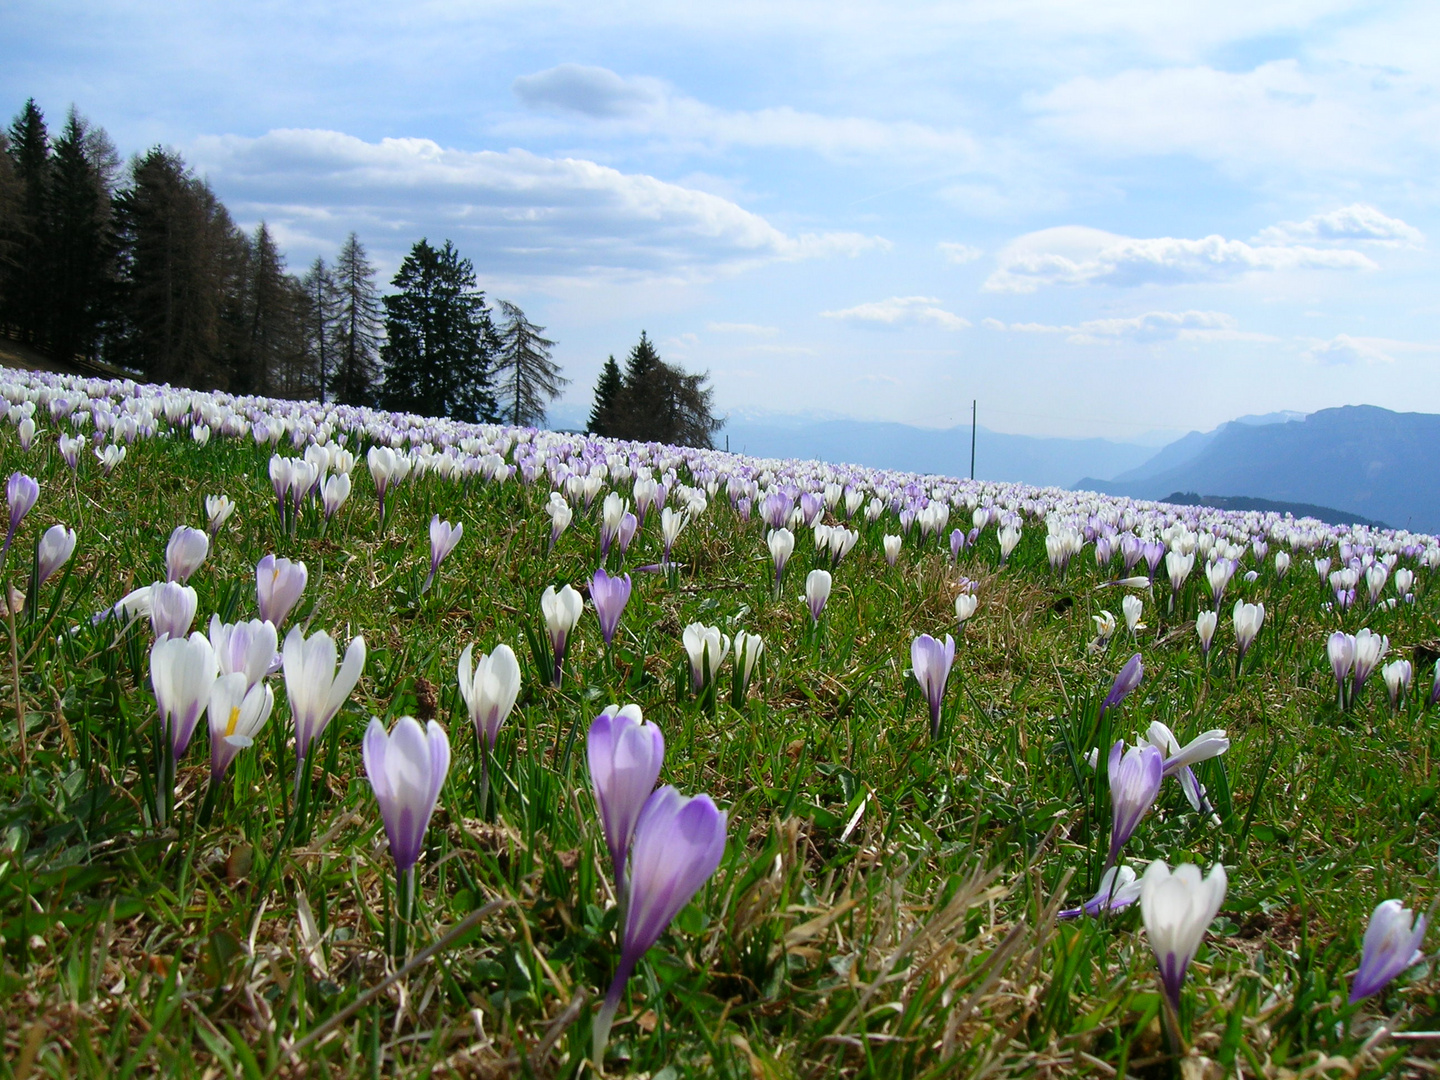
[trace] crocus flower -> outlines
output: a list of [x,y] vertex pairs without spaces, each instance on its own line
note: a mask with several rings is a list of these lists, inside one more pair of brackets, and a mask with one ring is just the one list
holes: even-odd
[[288,699],[295,730],[297,763],[296,778],[298,787],[302,773],[299,765],[305,761],[311,744],[319,738],[351,693],[363,672],[367,652],[364,637],[356,636],[351,641],[337,673],[337,650],[335,642],[323,630],[307,638],[298,627],[291,629],[285,640],[283,650],[283,667]]
[[627,510],[626,500],[618,493],[612,491],[606,495],[601,507],[601,526],[599,538],[600,548],[600,561],[604,561],[617,537],[622,519]]
[[94,452],[102,467],[102,471],[106,477],[110,476],[118,465],[123,462],[127,454],[127,448],[113,443],[101,448],[97,447]]
[[453,525],[440,519],[437,514],[432,516],[429,529],[431,551],[429,571],[420,590],[422,594],[428,590],[440,565],[458,544],[463,534],[463,523]]
[[978,608],[978,596],[971,592],[963,591],[956,596],[954,605],[958,624],[962,630]]
[[152,585],[148,594],[149,612],[154,633],[157,637],[168,636],[173,639],[182,638],[189,633],[198,605],[198,596],[194,588],[172,582],[157,582]]
[[37,587],[43,584],[68,562],[74,551],[76,543],[76,532],[62,525],[57,524],[50,527],[42,536],[37,547],[37,562],[36,583]]
[[1209,564],[1206,568],[1206,576],[1217,610],[1221,602],[1229,582],[1233,576],[1237,566],[1232,560],[1221,558]]
[[80,435],[71,436],[61,435],[58,441],[59,451],[65,463],[73,472],[78,470],[79,453],[85,444],[85,438]]
[[602,1062],[610,1028],[627,982],[638,962],[717,869],[724,853],[727,817],[706,794],[685,798],[669,785],[657,789],[645,804],[636,823],[629,861],[629,904],[623,930],[621,955],[615,977],[593,1025],[593,1055],[596,1062]]
[[380,527],[384,527],[386,515],[386,496],[389,488],[407,475],[410,467],[410,459],[403,454],[397,454],[395,450],[384,446],[375,446],[370,448],[367,454],[367,464],[375,485],[379,508]]
[[736,654],[735,671],[737,678],[737,698],[742,699],[748,690],[755,665],[764,651],[764,642],[758,634],[751,634],[742,630],[736,633],[734,644]]
[[1122,611],[1128,630],[1133,636],[1139,628],[1144,628],[1140,621],[1143,611],[1143,601],[1138,595],[1128,594],[1123,597],[1122,604]]
[[1112,612],[1103,609],[1099,614],[1092,616],[1096,630],[1095,646],[1099,649],[1105,648],[1117,629],[1117,621]]
[[516,702],[521,684],[521,672],[517,657],[510,645],[501,643],[489,654],[481,654],[478,661],[472,663],[473,646],[468,644],[459,657],[457,672],[459,687],[478,736],[487,750],[493,750],[500,729]]
[[1102,715],[1107,710],[1118,705],[1139,685],[1143,678],[1144,670],[1141,654],[1135,653],[1127,662],[1117,675],[1108,694],[1103,701],[1100,711]]
[[687,511],[676,511],[669,507],[664,507],[661,511],[661,527],[663,550],[663,556],[662,561],[667,564],[670,562],[672,548],[676,540],[688,521],[689,515]]
[[1291,564],[1291,556],[1287,553],[1282,551],[1278,551],[1274,558],[1276,572],[1279,579],[1283,579],[1287,574]]
[[1409,692],[1413,677],[1413,669],[1409,660],[1398,659],[1382,668],[1382,676],[1387,689],[1391,708],[1398,708],[1401,698]]
[[199,720],[208,707],[212,688],[218,674],[217,661],[209,642],[204,635],[197,632],[188,637],[161,637],[152,647],[150,656],[151,682],[162,726],[171,749],[172,760],[177,761],[187,749]]
[[897,535],[886,535],[882,541],[885,558],[891,567],[895,566],[903,542],[901,537]]
[[273,623],[277,629],[282,626],[303,592],[308,580],[308,572],[305,563],[277,557],[272,554],[260,559],[256,566],[257,605],[261,619]]
[[183,583],[202,565],[209,552],[209,536],[203,531],[181,525],[172,532],[166,547],[166,568],[168,581]]
[[236,673],[244,675],[246,690],[256,685],[279,666],[280,658],[277,652],[277,631],[272,623],[258,619],[232,624],[223,623],[218,614],[212,616],[209,626],[209,640],[215,652],[221,675]]
[[379,805],[391,853],[398,872],[405,873],[412,870],[420,856],[424,838],[450,764],[450,746],[444,730],[433,719],[423,728],[413,717],[403,716],[398,719],[392,732],[388,732],[378,718],[372,718],[365,734],[362,753],[365,770]]
[[806,599],[812,618],[812,624],[817,624],[830,594],[832,585],[832,577],[828,571],[821,569],[815,569],[808,574],[806,580]]
[[927,634],[921,634],[912,641],[912,673],[925,693],[929,704],[932,739],[939,739],[941,711],[947,680],[954,660],[955,646],[953,637],[947,634],[943,645],[936,639]]
[[1343,709],[1346,680],[1353,669],[1355,657],[1355,636],[1341,631],[1334,631],[1327,640],[1327,655],[1337,685],[1340,703]]
[[19,525],[35,504],[39,495],[39,484],[32,478],[17,471],[9,477],[6,490],[9,513],[9,525],[3,547],[0,547],[0,556],[8,551]]
[[1193,553],[1183,553],[1172,550],[1165,555],[1166,572],[1172,588],[1172,593],[1178,594],[1193,569],[1195,558]]
[[1079,907],[1058,911],[1056,918],[1069,919],[1085,915],[1096,917],[1105,912],[1119,911],[1131,905],[1139,898],[1141,887],[1135,871],[1130,866],[1111,866],[1104,872],[1098,889],[1093,898]]
[[1380,991],[1394,978],[1424,958],[1420,950],[1427,927],[1427,917],[1423,914],[1417,916],[1397,899],[1389,899],[1379,904],[1373,913],[1364,936],[1361,961],[1353,982],[1349,1002],[1355,1003]]
[[966,537],[964,531],[958,528],[953,530],[950,536],[950,548],[953,561],[958,561],[960,553],[966,545]]
[[321,497],[325,521],[331,520],[348,499],[352,490],[352,481],[349,473],[342,472],[329,475],[321,484]]
[[1182,747],[1169,727],[1160,721],[1152,721],[1146,733],[1146,740],[1165,756],[1163,776],[1177,776],[1189,802],[1196,811],[1202,813],[1211,812],[1204,787],[1193,772],[1192,766],[1223,754],[1230,748],[1230,741],[1225,729],[1209,729]]
[[1356,633],[1354,641],[1354,661],[1352,669],[1352,697],[1359,693],[1365,682],[1387,652],[1389,648],[1388,636],[1375,634],[1367,628],[1363,628]]
[[245,673],[237,671],[229,674],[222,674],[213,682],[208,705],[211,757],[211,783],[217,783],[222,780],[231,763],[241,750],[252,746],[255,737],[268,720],[273,708],[274,695],[268,684],[263,681],[247,686]]
[[1112,747],[1108,760],[1109,787],[1112,806],[1112,831],[1107,866],[1114,865],[1121,849],[1155,801],[1163,778],[1164,760],[1160,751],[1148,743],[1125,750],[1124,741],[1117,741]]
[[215,536],[234,511],[236,504],[224,494],[207,496],[205,502],[207,517],[207,530],[211,538]]
[[560,537],[568,528],[573,518],[573,510],[565,499],[557,492],[552,492],[546,507],[546,513],[550,516],[552,525],[548,548],[552,550]]
[[553,586],[545,588],[541,598],[541,610],[546,623],[554,658],[553,682],[559,686],[563,675],[563,663],[567,653],[569,638],[583,611],[583,599],[568,583],[557,592]]
[[618,897],[624,898],[626,889],[626,858],[641,811],[654,790],[663,761],[665,745],[663,735],[656,724],[644,720],[640,706],[630,704],[622,707],[610,705],[592,722],[587,737],[587,756],[592,786],[612,864]]
[[638,519],[634,513],[627,511],[622,516],[616,532],[616,546],[621,556],[624,556],[633,540],[638,528]]
[[596,570],[591,582],[590,596],[595,608],[604,641],[608,648],[611,644],[621,617],[631,596],[632,584],[629,574],[610,576],[603,567]]
[[1239,657],[1243,657],[1257,635],[1263,623],[1265,612],[1263,603],[1250,604],[1238,599],[1232,611],[1232,619]]
[[1218,613],[1214,611],[1202,611],[1197,615],[1195,627],[1202,649],[1202,653],[1208,655],[1213,643],[1213,639],[1218,623]]
[[1164,988],[1171,1005],[1178,1010],[1180,993],[1188,966],[1193,959],[1206,930],[1218,912],[1226,893],[1227,879],[1223,865],[1217,863],[1203,880],[1199,867],[1189,863],[1178,866],[1173,874],[1165,862],[1157,860],[1150,864],[1142,878],[1140,903],[1149,941],[1157,959]]
[[692,679],[692,689],[697,693],[714,679],[730,648],[730,638],[722,633],[717,627],[697,623],[686,625],[682,634],[682,640],[687,653]]
[[771,530],[767,535],[767,542],[775,572],[775,581],[777,590],[786,565],[794,549],[795,543],[794,534],[787,528],[782,527]]

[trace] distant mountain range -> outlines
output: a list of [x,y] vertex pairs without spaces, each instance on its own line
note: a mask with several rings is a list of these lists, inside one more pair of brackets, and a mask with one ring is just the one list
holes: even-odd
[[1255,426],[1230,422],[1197,440],[1187,435],[1138,468],[1107,481],[1087,475],[1076,487],[1147,499],[1163,499],[1176,492],[1204,492],[1206,500],[1217,495],[1252,497],[1290,504],[1312,504],[1318,508],[1333,508],[1347,520],[1369,519],[1420,532],[1440,533],[1440,415],[1396,412],[1365,405],[1321,410],[1299,421]]

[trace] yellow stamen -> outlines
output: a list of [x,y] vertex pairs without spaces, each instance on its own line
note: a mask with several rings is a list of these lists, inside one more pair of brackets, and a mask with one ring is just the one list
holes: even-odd
[[227,738],[234,735],[241,710],[238,706],[232,708],[226,730],[225,734]]

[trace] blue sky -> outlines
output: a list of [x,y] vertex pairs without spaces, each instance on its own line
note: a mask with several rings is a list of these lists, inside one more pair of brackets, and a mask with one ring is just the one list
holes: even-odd
[[57,124],[72,101],[128,154],[160,142],[181,150],[246,227],[267,220],[297,270],[356,230],[388,277],[416,238],[453,239],[491,294],[517,301],[558,340],[572,403],[585,403],[605,355],[622,356],[645,328],[667,358],[710,371],[721,410],[813,411],[944,427],[967,419],[972,397],[995,430],[1131,439],[1148,431],[1205,428],[1239,414],[1359,403],[1440,412],[1440,297],[1435,289],[1440,126],[1440,6],[1425,3],[1239,2],[746,3],[481,3],[216,5],[12,0],[0,10],[0,105],[11,114],[32,94]]

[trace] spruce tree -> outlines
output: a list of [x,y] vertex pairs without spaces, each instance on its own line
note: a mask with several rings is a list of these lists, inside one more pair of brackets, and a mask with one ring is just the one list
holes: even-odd
[[438,250],[423,239],[414,245],[392,282],[398,293],[386,296],[386,341],[381,351],[385,374],[380,401],[384,408],[469,421],[492,421],[498,418],[492,379],[493,364],[500,346],[482,290],[477,287],[472,263],[460,257],[449,240]]
[[624,388],[624,381],[618,364],[612,353],[603,366],[595,388],[594,399],[587,425],[588,432],[598,435],[611,436],[615,435],[614,407]]
[[[711,436],[723,425],[712,414],[712,390],[704,384],[708,375],[688,373],[662,360],[643,330],[641,338],[628,357],[622,387],[608,400],[608,434],[622,438],[708,448],[712,447]],[[597,385],[597,407],[600,389]]]
[[335,324],[334,358],[328,386],[334,401],[340,404],[357,406],[374,404],[379,377],[378,358],[383,321],[383,308],[375,281],[376,274],[356,234],[352,231],[341,250],[333,270],[333,277],[337,309]]
[[50,141],[43,114],[32,97],[13,121],[9,134],[9,150],[19,188],[19,202],[13,243],[14,266],[3,282],[4,320],[23,341],[44,349],[49,318],[47,285],[50,275],[47,209],[51,163]]
[[504,421],[519,426],[538,426],[544,422],[547,403],[557,397],[569,380],[561,376],[559,367],[550,356],[555,342],[543,337],[544,327],[532,324],[519,307],[510,301],[502,300],[498,304],[503,321],[499,331],[500,349],[495,366],[497,393],[501,401],[500,414]]
[[105,131],[92,126],[72,107],[60,137],[54,142],[47,202],[48,268],[48,319],[44,335],[47,349],[60,361],[78,356],[93,360],[98,353],[102,327],[110,318],[115,297],[115,241],[112,202],[120,161]]
[[0,129],[0,333],[6,316],[5,305],[8,283],[17,263],[20,228],[21,206],[21,188],[11,156],[8,134]]

